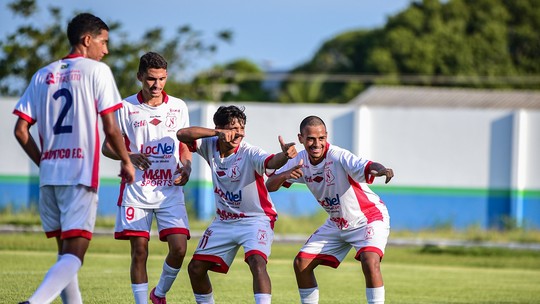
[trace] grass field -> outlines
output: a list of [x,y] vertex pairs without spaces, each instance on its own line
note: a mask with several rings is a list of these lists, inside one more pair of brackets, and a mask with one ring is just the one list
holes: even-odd
[[[404,247],[388,246],[382,266],[385,282],[387,303],[540,303],[540,252],[491,248],[431,247]],[[54,262],[56,257],[54,240],[47,240],[42,233],[13,233],[0,235],[0,303],[17,303],[30,295],[41,281],[46,271]],[[112,236],[95,236],[79,276],[80,283],[85,303],[133,303],[129,278],[129,242],[112,240]],[[364,282],[359,263],[354,260],[351,252],[338,269],[320,267],[316,270],[320,291],[320,303],[366,303],[364,292]],[[292,269],[292,261],[301,244],[275,242],[268,266],[273,286],[273,303],[298,303],[299,299]],[[247,265],[243,262],[242,249],[227,275],[210,273],[217,303],[254,303],[252,292],[252,281]],[[150,243],[150,257],[148,263],[150,289],[157,283],[167,246],[154,238]],[[182,269],[168,296],[168,303],[194,303],[186,270]],[[194,238],[189,243],[186,265],[198,240]]]

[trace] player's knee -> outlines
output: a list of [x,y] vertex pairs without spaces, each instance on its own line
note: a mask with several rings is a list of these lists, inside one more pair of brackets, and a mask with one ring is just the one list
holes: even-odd
[[186,253],[186,246],[182,246],[181,245],[177,246],[171,247],[169,252],[171,256],[175,258],[176,259],[182,259],[185,257]]
[[307,267],[307,264],[305,260],[299,257],[295,257],[294,261],[293,262],[293,267],[296,273],[299,273],[305,271]]
[[252,255],[247,258],[247,262],[249,265],[252,272],[253,273],[262,273],[266,272],[266,260],[262,257],[258,255]]
[[376,254],[362,254],[361,259],[362,267],[365,273],[375,273],[380,272],[380,257]]
[[201,262],[195,260],[191,260],[189,264],[188,265],[188,273],[190,277],[197,276],[203,276],[206,271],[206,270]]

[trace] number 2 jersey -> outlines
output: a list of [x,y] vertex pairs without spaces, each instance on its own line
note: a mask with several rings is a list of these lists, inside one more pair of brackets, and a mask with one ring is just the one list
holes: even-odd
[[37,71],[33,76],[26,90],[14,109],[14,114],[32,124],[37,123],[41,148],[40,174],[40,186],[49,185],[75,185],[80,184],[97,189],[99,181],[98,175],[101,146],[98,129],[98,114],[102,115],[120,109],[122,100],[110,69],[106,64],[77,55],[69,55],[61,60],[53,62]]
[[142,208],[161,208],[184,203],[183,186],[174,186],[173,181],[180,175],[175,172],[181,165],[180,158],[181,146],[176,136],[176,130],[189,126],[188,108],[183,100],[168,95],[163,91],[163,103],[154,107],[144,103],[141,92],[126,98],[123,102],[123,107],[117,111],[118,122],[128,151],[135,153],[146,154],[152,165],[144,171],[137,169],[134,182],[130,185],[122,183],[118,205],[131,206]]
[[192,145],[188,144],[190,150],[201,155],[210,166],[212,172],[213,190],[216,208],[217,218],[222,221],[235,221],[247,217],[260,217],[268,219],[272,227],[277,218],[277,212],[265,185],[264,175],[266,171],[266,164],[274,156],[259,148],[242,141],[234,153],[222,159],[218,146],[217,137],[208,137],[195,140]]
[[367,185],[373,182],[374,176],[369,173],[371,161],[363,159],[344,149],[333,145],[327,144],[324,160],[315,166],[310,163],[308,153],[304,150],[300,151],[296,157],[290,160],[281,168],[276,171],[276,175],[295,166],[303,159],[303,176],[298,179],[289,179],[282,185],[288,188],[293,182],[305,183],[318,202],[329,215],[329,219],[341,230],[357,228],[378,220],[389,221],[388,209],[380,199]]

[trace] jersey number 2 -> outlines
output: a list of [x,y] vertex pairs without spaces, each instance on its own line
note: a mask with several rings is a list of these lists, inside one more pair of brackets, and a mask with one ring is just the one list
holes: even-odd
[[56,122],[53,127],[53,131],[55,135],[65,133],[72,133],[72,125],[62,125],[63,121],[73,104],[73,99],[71,94],[69,90],[65,88],[62,88],[54,93],[53,97],[55,100],[61,97],[65,97],[65,103]]

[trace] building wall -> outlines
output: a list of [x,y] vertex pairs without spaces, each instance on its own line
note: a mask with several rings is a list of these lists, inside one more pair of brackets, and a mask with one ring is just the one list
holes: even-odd
[[[298,105],[287,105],[268,103],[235,103],[246,108],[247,122],[245,140],[272,153],[279,152],[278,136],[297,143],[297,149],[303,149],[296,139],[301,120],[308,115],[319,115],[327,124],[331,143],[351,150],[361,156],[381,163],[394,169],[396,176],[389,185],[378,178],[371,187],[389,207],[392,227],[396,229],[424,229],[440,226],[464,228],[474,225],[484,228],[499,227],[514,223],[532,228],[540,228],[540,152],[540,111],[459,108],[449,109],[306,104]],[[0,208],[10,205],[16,209],[36,204],[38,196],[37,167],[30,162],[14,138],[12,132],[16,117],[11,113],[17,99],[2,98],[0,102],[0,126],[6,131],[1,133],[2,143],[5,143],[0,161]],[[214,211],[210,173],[205,162],[195,155],[192,176],[185,190],[188,204],[193,204],[200,218],[210,218]],[[322,210],[304,185],[294,185],[290,188],[270,193],[280,214],[309,215]],[[100,164],[101,177],[99,214],[111,215],[115,212],[119,186],[118,163],[102,156]],[[213,127],[212,115],[220,104],[188,102],[191,124]]]

